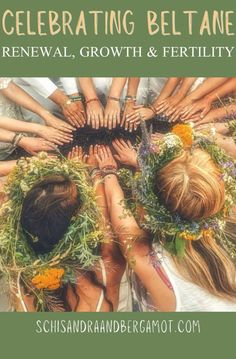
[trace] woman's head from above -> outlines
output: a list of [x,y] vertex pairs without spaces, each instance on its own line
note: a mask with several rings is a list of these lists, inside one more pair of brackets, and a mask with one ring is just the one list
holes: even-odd
[[220,171],[208,153],[200,149],[195,149],[186,151],[180,156],[170,162],[157,173],[155,193],[159,196],[169,211],[177,213],[182,218],[188,220],[200,220],[205,219],[216,214],[223,208],[225,199],[225,187]]
[[50,252],[53,248],[63,237],[68,229],[71,220],[78,210],[80,205],[76,186],[68,177],[59,175],[55,176],[52,175],[45,178],[34,186],[27,194],[23,202],[21,217],[21,224],[24,231],[26,232],[28,241],[36,254],[42,254]]

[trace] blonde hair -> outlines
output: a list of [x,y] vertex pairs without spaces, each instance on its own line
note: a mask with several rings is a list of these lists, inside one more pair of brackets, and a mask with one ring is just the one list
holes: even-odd
[[[158,195],[169,210],[176,213],[182,218],[188,220],[199,220],[213,216],[223,208],[225,199],[225,187],[220,170],[216,165],[208,153],[197,148],[191,151],[186,151],[179,157],[172,161],[157,173],[156,184],[156,191]],[[230,299],[236,300],[236,271],[235,267],[225,252],[215,240],[209,231],[195,241],[187,241],[185,256],[181,261],[174,257],[175,263],[181,273],[189,280],[199,285],[214,295]]]

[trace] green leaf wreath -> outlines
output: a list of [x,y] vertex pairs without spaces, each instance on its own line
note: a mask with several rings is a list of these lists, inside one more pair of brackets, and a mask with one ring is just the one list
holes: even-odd
[[[143,138],[138,155],[138,159],[141,172],[133,176],[131,171],[122,169],[120,172],[120,178],[121,184],[127,194],[128,199],[125,203],[136,217],[142,227],[151,233],[153,242],[161,242],[170,253],[181,258],[183,257],[186,243],[187,240],[198,240],[204,231],[206,235],[214,232],[215,237],[228,252],[232,258],[236,263],[236,246],[224,235],[225,220],[236,203],[236,164],[234,160],[226,155],[219,147],[206,138],[202,137],[193,139],[192,147],[197,146],[208,152],[221,170],[223,179],[225,183],[226,195],[224,208],[214,216],[200,221],[185,221],[176,214],[172,213],[161,203],[154,190],[156,173],[168,163],[179,156],[180,156],[184,149],[184,145],[180,137],[172,133],[167,134],[159,140],[152,141],[145,128],[143,130]],[[144,211],[145,215],[143,219],[138,218],[137,211],[137,204],[140,203]],[[181,125],[180,132],[192,131],[189,125]]]
[[[32,279],[51,268],[60,268],[63,272],[62,282],[75,281],[75,275],[74,271],[75,267],[86,270],[90,268],[96,261],[99,258],[98,253],[99,244],[103,241],[103,234],[100,229],[101,217],[95,201],[95,194],[90,184],[86,166],[78,161],[70,160],[63,158],[49,158],[46,153],[41,153],[37,158],[23,159],[18,160],[18,164],[10,175],[7,183],[5,187],[5,192],[8,197],[8,199],[1,209],[0,218],[0,271],[7,276],[12,291],[19,294],[20,290],[20,283],[22,283],[33,293],[37,299],[37,308],[40,310],[45,310],[45,291],[37,288],[32,284]],[[76,184],[82,205],[79,214],[73,218],[67,232],[63,238],[54,248],[51,252],[45,255],[36,256],[28,244],[20,224],[20,218],[22,207],[22,203],[27,193],[35,183],[50,175],[67,175]]]

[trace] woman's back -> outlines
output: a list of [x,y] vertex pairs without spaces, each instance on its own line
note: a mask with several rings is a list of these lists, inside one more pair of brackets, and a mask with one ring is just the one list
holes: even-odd
[[217,312],[236,311],[236,297],[235,302],[222,298],[213,295],[209,292],[197,285],[187,280],[180,274],[173,261],[171,257],[164,250],[162,257],[162,265],[172,285],[175,294],[176,300],[176,311],[197,312],[201,312],[205,311],[212,312]]

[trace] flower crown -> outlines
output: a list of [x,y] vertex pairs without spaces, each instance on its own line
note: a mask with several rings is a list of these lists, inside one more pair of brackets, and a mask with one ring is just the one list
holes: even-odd
[[[186,243],[189,240],[197,240],[203,235],[211,235],[214,233],[223,243],[226,247],[226,238],[224,237],[225,217],[229,216],[232,208],[236,201],[236,163],[230,158],[216,145],[204,137],[195,137],[193,130],[191,126],[182,124],[174,126],[172,132],[160,138],[154,138],[148,133],[144,124],[142,124],[142,129],[143,135],[138,154],[138,160],[141,170],[140,174],[136,178],[134,182],[134,191],[137,199],[143,207],[146,214],[142,223],[143,228],[149,230],[153,235],[153,240],[164,243],[165,247],[173,254],[183,257]],[[197,221],[189,221],[182,219],[177,213],[172,213],[161,203],[154,190],[155,186],[155,174],[171,161],[180,156],[186,148],[190,149],[196,146],[201,148],[209,153],[214,161],[220,167],[225,185],[226,193],[225,206],[220,212],[209,218]],[[234,247],[232,254],[236,260],[236,251]]]
[[[0,221],[0,272],[4,273],[8,278],[11,287],[15,288],[17,276],[35,295],[37,310],[44,311],[46,307],[47,293],[51,297],[54,291],[60,288],[61,284],[66,282],[75,283],[75,269],[89,269],[99,257],[97,255],[99,246],[103,238],[103,232],[99,229],[101,221],[100,213],[96,204],[94,191],[90,184],[88,175],[84,164],[77,161],[69,160],[62,158],[49,158],[46,153],[42,153],[36,158],[27,159],[23,158],[18,161],[18,164],[10,175],[6,186],[5,191],[9,199],[4,205],[1,210]],[[72,218],[70,225],[66,234],[50,253],[37,257],[30,247],[20,224],[20,217],[23,200],[30,189],[39,181],[52,174],[69,176],[76,186],[78,190],[82,204],[79,215]],[[19,282],[18,284],[18,293],[20,293]]]

